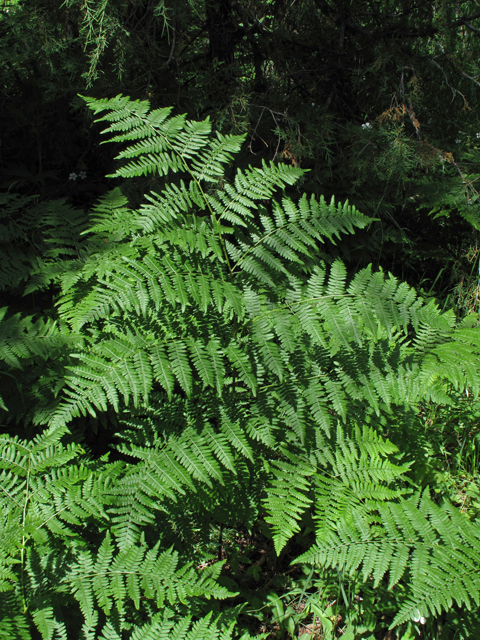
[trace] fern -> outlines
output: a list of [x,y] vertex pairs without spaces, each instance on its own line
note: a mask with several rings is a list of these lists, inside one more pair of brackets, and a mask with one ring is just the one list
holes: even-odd
[[35,267],[38,257],[34,249],[29,241],[31,233],[35,231],[38,225],[38,209],[35,205],[35,196],[20,196],[16,194],[0,194],[0,236],[2,249],[0,253],[0,287],[3,291],[6,287],[14,287],[28,278]]
[[[109,532],[94,555],[81,541],[86,519],[92,524],[110,521],[109,512],[118,513],[112,504],[121,507],[122,471],[124,466],[117,464],[97,471],[92,463],[75,464],[83,452],[78,445],[64,446],[59,442],[65,430],[49,430],[29,443],[6,436],[0,437],[0,455],[1,483],[0,502],[2,517],[0,523],[0,589],[17,597],[24,613],[32,606],[32,620],[43,638],[52,638],[55,631],[66,637],[54,595],[51,607],[43,594],[54,591],[61,600],[66,585],[77,601],[84,620],[84,630],[93,629],[97,625],[99,609],[109,617],[115,607],[119,616],[115,633],[120,633],[125,623],[126,601],[132,601],[135,608],[139,609],[141,600],[151,601],[158,610],[173,612],[178,602],[187,604],[190,599],[204,597],[221,599],[234,594],[215,583],[222,566],[218,563],[203,570],[200,574],[189,564],[179,565],[178,553],[170,549],[160,550],[160,542],[150,548],[142,541],[129,543],[124,537],[119,537],[120,551],[116,550]],[[5,632],[17,629],[21,633],[26,632],[21,618],[15,615],[3,621]],[[113,493],[110,486],[113,479],[117,481],[117,488]],[[21,568],[20,580],[14,569],[18,564]],[[164,460],[162,473],[165,481],[167,465]],[[210,635],[216,627],[213,622],[208,627]],[[59,562],[59,553],[64,555],[63,562]],[[179,488],[171,479],[169,485]],[[184,480],[188,485],[188,476],[184,473]],[[143,521],[137,512],[137,522]],[[37,555],[43,550],[44,557]]]
[[387,457],[397,452],[397,448],[388,441],[382,440],[374,430],[367,428],[356,428],[352,437],[347,438],[339,425],[334,442],[319,436],[316,449],[306,461],[284,450],[285,461],[271,462],[273,476],[264,505],[268,513],[267,521],[273,525],[273,538],[277,552],[281,551],[293,534],[299,531],[299,521],[314,501],[317,515],[317,536],[337,522],[340,514],[346,518],[347,512],[357,512],[362,509],[361,500],[380,501],[401,497],[407,490],[389,488],[391,483],[399,480],[410,466],[391,463]]
[[[30,624],[47,640],[72,637],[94,638],[231,638],[240,609],[227,603],[221,617],[212,617],[217,605],[207,602],[233,596],[218,581],[221,562],[197,572],[190,563],[207,537],[208,520],[233,526],[265,517],[278,555],[315,512],[316,545],[296,561],[356,573],[377,585],[387,577],[391,588],[401,580],[408,593],[394,619],[394,626],[418,615],[435,615],[457,602],[476,607],[478,538],[475,527],[446,503],[442,507],[408,488],[409,463],[401,461],[401,452],[366,423],[375,416],[395,430],[395,413],[412,411],[420,402],[453,403],[456,392],[480,393],[480,340],[476,316],[458,324],[453,313],[421,299],[412,287],[370,266],[351,275],[342,261],[332,259],[332,245],[372,222],[349,204],[286,193],[304,174],[297,167],[269,164],[225,174],[244,138],[212,134],[209,121],[197,123],[120,95],[110,100],[85,99],[120,149],[115,177],[124,180],[150,176],[156,186],[135,209],[119,186],[103,196],[87,216],[57,202],[42,209],[42,252],[38,260],[21,257],[15,283],[26,282],[26,292],[55,286],[55,306],[49,315],[31,317],[5,308],[0,319],[0,349],[4,422],[46,431],[30,440],[1,435],[0,607],[13,602],[22,617],[10,616],[4,624],[6,637],[27,637]],[[112,438],[108,454],[94,461],[79,444],[83,431],[101,428]],[[7,199],[9,208],[18,212],[26,203]],[[37,213],[24,229],[34,228],[40,218]],[[430,575],[443,586],[435,591]]]
[[361,572],[363,582],[372,577],[376,588],[384,576],[388,576],[388,588],[392,589],[406,574],[411,591],[404,600],[392,623],[391,628],[414,618],[436,615],[451,608],[453,601],[470,609],[480,606],[479,595],[480,579],[478,561],[480,550],[480,537],[477,525],[470,522],[448,503],[438,507],[429,497],[428,491],[399,502],[389,499],[359,508],[354,504],[342,504],[337,513],[329,513],[328,521],[337,523],[328,530],[322,529],[313,548],[298,558],[296,562],[313,563],[326,567],[336,567],[351,574]]
[[38,203],[36,196],[20,196],[16,194],[0,194],[0,242],[2,248],[0,254],[0,290],[10,290],[18,288],[26,294],[47,287],[49,283],[56,280],[57,274],[65,269],[65,259],[70,263],[72,259],[79,258],[84,254],[86,242],[80,237],[88,224],[84,213],[66,204],[64,200],[51,201],[47,203]]
[[270,486],[266,489],[268,496],[265,500],[264,505],[269,515],[266,519],[272,526],[273,539],[277,553],[281,551],[290,538],[300,530],[299,522],[303,514],[313,501],[309,495],[310,483],[308,478],[313,475],[315,468],[306,463],[294,458],[293,461],[275,461],[268,465],[271,476]]
[[73,594],[78,601],[87,625],[92,625],[94,618],[94,602],[109,616],[113,607],[122,612],[127,597],[132,601],[137,610],[140,606],[140,598],[144,597],[155,602],[158,608],[172,607],[179,602],[186,604],[189,598],[205,595],[209,597],[223,598],[233,595],[227,590],[214,582],[221,569],[221,564],[206,568],[199,576],[194,569],[187,565],[178,569],[178,554],[169,549],[159,553],[159,543],[149,550],[145,545],[133,546],[116,554],[110,538],[108,534],[99,548],[97,557],[93,558],[89,552],[80,552],[68,576],[68,581]]

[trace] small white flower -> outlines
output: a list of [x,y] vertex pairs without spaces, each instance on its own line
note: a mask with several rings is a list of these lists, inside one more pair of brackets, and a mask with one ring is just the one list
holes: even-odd
[[316,106],[314,105],[316,104],[312,102],[311,105],[312,103],[312,107]]
[[362,124],[362,129],[370,129],[372,127],[371,123],[367,122],[367,123]]
[[414,622],[418,622],[422,625],[424,625],[426,622],[426,618],[422,616],[421,615],[419,610],[417,608],[416,613],[414,618]]
[[84,171],[80,171],[79,176],[80,179],[85,179],[86,177],[86,172]]
[[69,180],[76,180],[78,176],[76,173],[72,172],[69,176]]
[[455,142],[456,144],[460,144],[461,142],[461,140],[460,139],[456,139]]
[[477,131],[476,136],[477,139],[480,138],[480,132],[478,132]]

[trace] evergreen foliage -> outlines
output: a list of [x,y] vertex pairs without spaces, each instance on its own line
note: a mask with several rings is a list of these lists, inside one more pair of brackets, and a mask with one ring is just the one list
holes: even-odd
[[[373,221],[346,202],[288,195],[285,189],[298,183],[305,171],[291,165],[271,164],[230,172],[229,167],[244,137],[211,133],[210,121],[194,122],[124,96],[106,100],[84,98],[120,150],[114,178],[131,179],[154,174],[162,186],[135,209],[120,186],[106,193],[86,217],[60,201],[52,205],[44,252],[34,261],[26,254],[12,264],[14,282],[26,282],[25,292],[40,294],[50,282],[57,287],[53,317],[26,316],[4,309],[0,325],[0,346],[4,424],[13,431],[16,422],[43,432],[31,439],[0,435],[0,610],[6,611],[0,626],[4,638],[29,638],[32,624],[45,640],[76,637],[113,639],[250,637],[241,623],[236,589],[221,582],[222,562],[195,564],[195,541],[209,517],[223,526],[266,520],[278,555],[314,512],[315,544],[294,562],[355,574],[363,583],[388,581],[389,590],[402,581],[405,590],[391,627],[450,609],[452,602],[478,607],[480,539],[477,526],[447,502],[437,506],[427,490],[411,492],[408,463],[378,428],[423,402],[453,403],[457,392],[480,396],[480,334],[474,313],[460,323],[452,311],[441,312],[436,302],[423,300],[410,285],[369,266],[350,277],[341,259],[331,260],[325,247]],[[87,419],[98,429],[115,427],[115,441],[107,454],[97,459],[76,443]],[[176,534],[185,542],[182,554],[171,545]]]

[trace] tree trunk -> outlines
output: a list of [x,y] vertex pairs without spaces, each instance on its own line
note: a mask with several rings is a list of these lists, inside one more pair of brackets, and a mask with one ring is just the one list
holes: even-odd
[[231,0],[206,0],[206,7],[207,27],[209,35],[209,58],[211,62],[216,59],[227,64],[232,64],[234,59],[234,53],[236,29],[233,19],[232,12]]

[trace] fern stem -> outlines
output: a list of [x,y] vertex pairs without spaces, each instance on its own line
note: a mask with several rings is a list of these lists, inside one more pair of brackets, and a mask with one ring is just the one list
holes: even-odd
[[343,578],[343,573],[342,571],[342,575],[339,570],[338,565],[336,568],[338,576],[339,582],[339,584],[344,602],[346,608],[348,611],[349,606],[349,602],[344,589]]
[[28,467],[26,480],[25,497],[22,514],[22,542],[20,552],[21,596],[23,611],[24,615],[27,611],[27,607],[25,595],[25,545],[26,541],[25,532],[25,526],[28,503],[30,498],[29,493],[29,484],[31,465],[31,457],[29,454],[28,459]]

